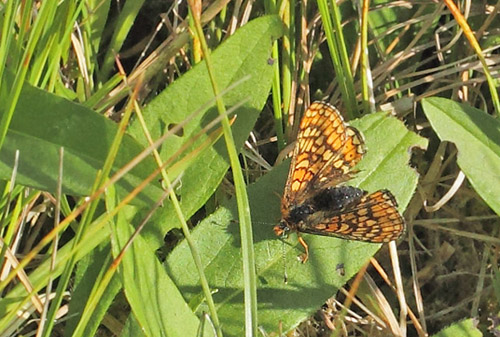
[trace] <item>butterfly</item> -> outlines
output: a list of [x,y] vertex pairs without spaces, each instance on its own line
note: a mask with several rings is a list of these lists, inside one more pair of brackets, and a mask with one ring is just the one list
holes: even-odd
[[[357,129],[345,123],[339,111],[329,104],[322,102],[313,102],[306,111],[301,121],[290,168],[281,203],[281,222],[273,228],[277,236],[286,237],[292,231],[377,243],[389,242],[398,239],[404,231],[405,225],[404,220],[397,209],[397,202],[391,192],[385,189],[370,193],[359,188],[343,185],[356,173],[353,169],[366,152],[363,137]],[[302,262],[306,263],[309,253],[308,246],[299,234],[298,238],[305,251]]]

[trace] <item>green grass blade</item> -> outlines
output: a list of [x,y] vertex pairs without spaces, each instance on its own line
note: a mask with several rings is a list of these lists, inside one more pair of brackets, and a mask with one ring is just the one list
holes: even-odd
[[333,66],[335,71],[336,79],[342,93],[343,101],[346,107],[346,114],[349,120],[359,115],[355,99],[353,77],[351,72],[349,59],[347,53],[341,23],[340,12],[335,1],[330,1],[331,7],[331,12],[328,4],[328,0],[318,0],[318,6],[321,16]]
[[[109,268],[109,264],[103,265],[103,263],[110,254],[110,244],[104,244],[89,252],[89,254],[79,261],[75,270],[74,290],[72,293],[72,300],[69,307],[68,318],[64,332],[64,336],[74,336],[74,331],[84,312],[83,310],[86,305],[92,290],[100,274],[104,274],[105,269]],[[104,316],[118,293],[123,288],[117,275],[115,275],[107,287],[105,292],[100,296],[98,306],[92,311],[92,317],[86,325],[83,334],[85,336],[93,336],[101,323]],[[110,235],[108,230],[106,235]]]
[[115,55],[119,53],[124,42],[144,2],[144,0],[138,0],[134,1],[129,1],[125,2],[123,7],[116,22],[116,28],[110,42],[106,46],[106,52],[101,70],[100,76],[101,80],[105,80],[109,75],[115,62]]

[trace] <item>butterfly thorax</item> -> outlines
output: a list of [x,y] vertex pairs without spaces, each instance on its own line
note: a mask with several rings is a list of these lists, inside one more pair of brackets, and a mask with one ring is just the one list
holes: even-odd
[[307,226],[308,218],[313,214],[320,212],[327,212],[332,216],[355,204],[367,193],[361,189],[349,186],[339,186],[326,188],[321,190],[308,199],[301,203],[295,203],[285,207],[286,211],[280,223],[274,228],[277,235],[284,236],[291,230],[296,230],[300,227]]

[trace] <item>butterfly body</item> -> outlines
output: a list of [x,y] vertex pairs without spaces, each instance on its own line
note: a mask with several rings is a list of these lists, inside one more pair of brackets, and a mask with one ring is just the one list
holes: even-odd
[[[292,231],[378,243],[396,240],[404,231],[404,221],[397,209],[397,202],[389,190],[380,190],[370,194],[362,189],[344,185],[356,172],[352,169],[361,159],[365,152],[364,141],[359,131],[345,123],[337,109],[325,103],[315,101],[306,111],[300,125],[291,165],[281,205],[282,220],[274,229],[275,233],[280,236],[285,236]],[[298,237],[306,252],[303,262],[307,260],[308,249],[304,240]]]

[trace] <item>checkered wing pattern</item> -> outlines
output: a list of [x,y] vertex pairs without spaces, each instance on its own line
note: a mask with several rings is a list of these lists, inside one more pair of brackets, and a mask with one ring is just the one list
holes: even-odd
[[346,239],[378,243],[389,242],[397,239],[404,231],[404,220],[397,210],[397,202],[389,190],[380,190],[379,191],[363,196],[359,202],[351,207],[339,212],[333,214],[327,211],[318,212],[310,215],[307,222],[299,224],[297,230],[302,232],[320,235],[340,237]]
[[284,195],[285,207],[296,200],[301,201],[313,190],[334,186],[349,179],[349,171],[357,164],[364,154],[364,143],[361,135],[357,130],[345,124],[338,110],[329,104],[321,102],[314,102],[306,111],[301,121]]
[[[378,243],[387,242],[397,239],[404,231],[404,220],[398,211],[396,200],[388,190],[380,190],[370,194],[358,188],[346,186],[342,184],[351,178],[356,164],[361,160],[365,152],[363,137],[358,130],[346,124],[337,109],[326,103],[314,102],[306,111],[300,125],[291,165],[281,205],[282,219],[273,229],[277,235],[284,236],[291,231],[295,231],[328,236],[334,236],[348,239]],[[299,242],[306,248],[303,262],[307,261],[308,247],[304,240],[299,237]]]

